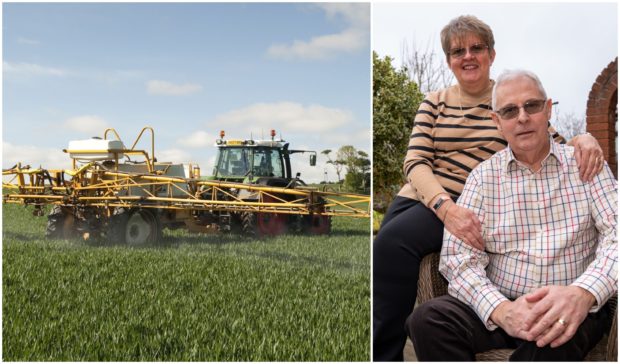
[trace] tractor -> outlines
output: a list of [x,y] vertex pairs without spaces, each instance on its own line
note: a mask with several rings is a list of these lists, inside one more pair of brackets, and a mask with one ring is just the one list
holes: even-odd
[[[155,136],[152,128],[144,127],[130,148],[126,147],[114,129],[106,129],[102,138],[72,141],[65,151],[72,160],[72,169],[65,170],[22,167],[20,162],[12,168],[3,171],[3,202],[33,205],[36,217],[44,214],[43,207],[49,204],[54,205],[48,217],[47,237],[56,238],[79,236],[84,238],[103,237],[113,243],[136,245],[158,242],[163,228],[182,228],[205,233],[236,231],[252,236],[271,236],[286,233],[328,234],[331,229],[331,216],[369,217],[369,196],[322,191],[306,185],[298,176],[292,177],[290,155],[294,153],[310,153],[310,165],[316,165],[316,151],[288,150],[289,144],[282,139],[276,140],[274,130],[270,140],[225,140],[223,131],[216,143],[219,152],[212,176],[200,176],[200,168],[196,165],[156,161],[155,155]],[[151,133],[151,151],[137,149],[136,145],[146,131]],[[108,138],[113,133],[116,140]]]
[[[225,131],[220,131],[220,137],[216,142],[218,153],[212,176],[205,178],[209,180],[237,182],[268,187],[278,187],[290,189],[303,188],[307,186],[300,178],[299,171],[293,178],[290,156],[296,153],[310,153],[309,166],[315,166],[317,156],[316,151],[289,149],[289,143],[281,138],[276,139],[276,132],[272,128],[270,132],[271,140],[257,140],[225,139]],[[287,232],[301,232],[313,234],[328,234],[331,230],[331,216],[311,214],[303,216],[287,214],[246,212],[233,216],[233,225],[240,227],[243,233],[249,235],[277,235]],[[263,198],[263,202],[293,201],[298,197],[294,195],[284,194],[274,194]],[[238,198],[244,201],[253,202],[258,202],[258,194],[245,189],[236,190]],[[315,212],[325,212],[325,200],[318,195],[312,203],[315,208]]]

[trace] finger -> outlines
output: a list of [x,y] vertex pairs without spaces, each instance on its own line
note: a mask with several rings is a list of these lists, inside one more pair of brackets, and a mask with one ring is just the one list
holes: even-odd
[[548,334],[551,329],[552,328],[547,328],[544,332],[533,340],[531,341],[537,341],[542,340],[544,336]]
[[543,298],[549,293],[549,287],[544,286],[538,289],[526,295],[525,296],[526,301],[530,302],[531,303],[536,302]]
[[542,300],[537,303],[524,318],[523,325],[524,328],[529,331],[528,340],[533,340],[540,335],[549,327],[555,323],[559,315],[550,311],[551,305],[549,301]]
[[476,232],[468,231],[466,234],[467,240],[467,244],[474,248],[479,250],[483,250],[484,246],[481,235],[478,233],[476,236]]
[[484,244],[483,240],[482,235],[479,230],[475,229],[472,231],[470,231],[470,235],[472,240],[472,246],[480,250],[484,250]]
[[553,348],[559,347],[567,342],[575,335],[576,331],[576,325],[568,325],[568,326],[564,332],[558,337],[551,342],[550,345]]
[[478,249],[482,251],[483,251],[485,247],[484,242],[481,235],[479,235],[476,239],[475,243],[474,241],[474,246]]
[[578,168],[581,169],[582,153],[581,148],[579,145],[575,145],[574,151],[574,155],[577,165]]
[[581,160],[579,166],[578,164],[579,174],[582,181],[585,181],[586,173],[589,166],[589,160],[590,154],[588,150],[581,149]]
[[553,341],[560,338],[564,333],[566,329],[566,326],[561,324],[557,322],[553,323],[548,332],[540,339],[535,342],[538,347],[543,347],[547,345]]
[[478,217],[475,213],[471,212],[470,213],[470,218],[472,226],[478,231],[481,231],[482,229],[481,223]]
[[597,174],[601,158],[594,152],[592,152],[590,157],[589,165],[586,177],[586,181],[589,182],[593,180],[593,179],[596,175]]

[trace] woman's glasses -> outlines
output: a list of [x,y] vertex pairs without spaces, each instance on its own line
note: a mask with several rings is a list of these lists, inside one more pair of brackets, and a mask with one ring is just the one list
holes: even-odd
[[477,55],[481,54],[486,51],[489,47],[485,44],[481,43],[477,43],[479,44],[475,44],[468,48],[465,48],[461,47],[452,49],[448,52],[450,56],[458,59],[464,57],[467,53],[468,50],[471,55]]
[[519,115],[519,109],[523,108],[525,112],[529,115],[537,114],[543,110],[546,104],[546,100],[529,100],[524,103],[522,107],[516,105],[512,104],[507,105],[496,111],[496,112],[502,119],[507,120],[513,119]]

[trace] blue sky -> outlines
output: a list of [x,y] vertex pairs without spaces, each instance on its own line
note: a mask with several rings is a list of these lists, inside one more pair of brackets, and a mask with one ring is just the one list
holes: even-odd
[[[230,138],[260,137],[273,128],[296,149],[335,150],[347,144],[370,153],[370,4],[253,3],[239,4],[195,3],[92,4],[74,3],[4,3],[3,9],[3,168],[20,161],[49,168],[69,167],[69,158],[61,151],[69,141],[101,136],[105,127],[115,127],[127,145],[131,144],[142,126],[154,126],[156,133],[156,155],[160,161],[198,162],[204,170],[211,170],[215,154],[214,141],[222,128]],[[293,166],[306,181],[317,182],[323,179],[325,158],[319,156],[317,167],[309,168],[306,155],[295,159]],[[335,171],[328,166],[329,179],[335,180]]]

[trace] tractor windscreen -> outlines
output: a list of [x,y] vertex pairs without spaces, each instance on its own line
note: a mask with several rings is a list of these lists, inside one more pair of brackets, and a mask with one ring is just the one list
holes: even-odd
[[217,175],[221,177],[243,177],[249,175],[249,168],[252,167],[252,177],[285,177],[284,168],[280,151],[274,148],[256,147],[226,147],[220,149],[220,154],[218,164]]
[[222,177],[237,176],[235,177],[245,176],[248,172],[250,156],[248,150],[244,148],[220,148],[220,154],[218,162],[218,167],[217,174]]
[[267,148],[254,148],[253,167],[253,175],[257,177],[284,177],[284,171],[281,156],[279,150]]

